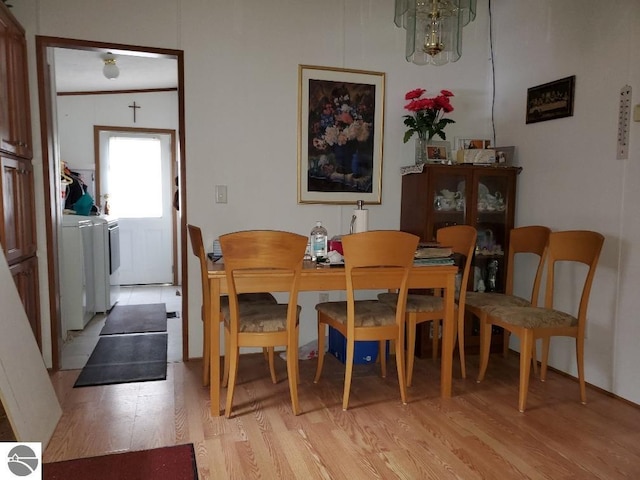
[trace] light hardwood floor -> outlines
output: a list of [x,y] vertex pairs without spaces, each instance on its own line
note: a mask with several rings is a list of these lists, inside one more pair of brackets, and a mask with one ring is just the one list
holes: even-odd
[[518,359],[515,354],[506,359],[493,354],[485,382],[476,384],[477,356],[468,356],[468,380],[461,380],[458,367],[454,369],[453,399],[439,399],[439,362],[416,359],[413,387],[409,388],[409,405],[401,405],[393,361],[389,362],[387,379],[380,378],[376,366],[356,366],[349,411],[340,409],[344,366],[331,356],[326,359],[323,377],[318,385],[312,382],[316,360],[301,361],[300,403],[304,414],[292,417],[284,361],[278,358],[279,384],[271,384],[267,366],[261,354],[241,356],[233,419],[209,417],[208,390],[200,385],[201,361],[169,364],[167,381],[72,389],[79,371],[60,371],[51,376],[65,412],[44,454],[45,462],[194,442],[200,479],[499,479],[640,479],[640,408],[588,388],[588,405],[580,405],[577,382],[551,371],[545,384],[532,378],[527,413],[517,412]]

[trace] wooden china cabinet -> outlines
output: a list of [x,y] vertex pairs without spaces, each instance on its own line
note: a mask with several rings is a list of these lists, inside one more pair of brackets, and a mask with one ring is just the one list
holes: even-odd
[[0,241],[37,342],[41,348],[38,276],[37,246],[35,228],[34,182],[32,160],[31,128],[25,32],[4,3],[0,2],[0,190],[0,208],[3,220],[0,224]]
[[[505,279],[509,234],[514,225],[515,212],[516,182],[522,167],[461,164],[448,165],[438,164],[424,164],[422,172],[405,174],[402,179],[401,230],[418,235],[423,243],[435,241],[437,229],[447,226],[464,224],[476,227],[478,235],[467,291],[480,290],[503,292]],[[479,323],[474,317],[467,317],[465,328],[465,350],[476,354],[479,350]],[[416,345],[416,355],[420,357],[431,357],[430,322],[418,326]],[[502,351],[503,337],[501,329],[497,328],[493,331],[492,350]]]

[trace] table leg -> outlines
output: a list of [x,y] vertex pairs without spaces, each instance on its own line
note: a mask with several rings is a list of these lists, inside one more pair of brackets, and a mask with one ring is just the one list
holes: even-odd
[[209,279],[209,283],[211,303],[210,308],[211,309],[209,317],[211,322],[208,329],[210,336],[210,389],[211,415],[216,417],[221,415],[220,406],[220,281],[217,279]]
[[448,275],[446,288],[444,297],[445,307],[445,317],[443,322],[441,372],[441,398],[450,398],[452,387],[452,370],[454,343],[454,337],[457,326],[454,310],[455,278],[453,275]]

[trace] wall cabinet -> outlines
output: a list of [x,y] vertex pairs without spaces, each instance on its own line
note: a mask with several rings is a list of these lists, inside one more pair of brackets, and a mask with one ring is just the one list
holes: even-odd
[[0,111],[0,150],[26,158],[32,158],[30,115],[28,89],[27,52],[24,31],[6,8],[2,5],[3,9],[0,13],[0,64]]
[[[467,290],[504,291],[509,234],[514,225],[515,212],[516,182],[521,167],[477,165],[458,165],[424,164],[422,172],[405,174],[402,180],[401,230],[418,235],[423,242],[435,241],[437,229],[447,226],[463,224],[475,226],[478,234],[471,273]],[[470,353],[477,352],[479,347],[479,326],[476,319],[468,318],[465,328],[465,344]],[[419,357],[431,356],[431,330],[427,323],[417,334],[416,352]],[[491,348],[502,352],[502,332],[496,328]]]
[[38,344],[41,348],[40,307],[39,303],[37,246],[35,224],[34,182],[32,158],[30,111],[28,84],[26,45],[24,30],[4,4],[0,2],[0,209],[2,221],[0,223],[0,241]]

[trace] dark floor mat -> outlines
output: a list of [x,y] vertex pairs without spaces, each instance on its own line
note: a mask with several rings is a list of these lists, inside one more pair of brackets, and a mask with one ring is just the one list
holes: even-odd
[[160,380],[166,379],[167,367],[167,334],[153,334],[110,336],[101,337],[73,387]]
[[109,313],[100,335],[106,335],[153,332],[167,332],[167,317],[166,306],[163,302],[159,304],[125,305],[116,305]]

